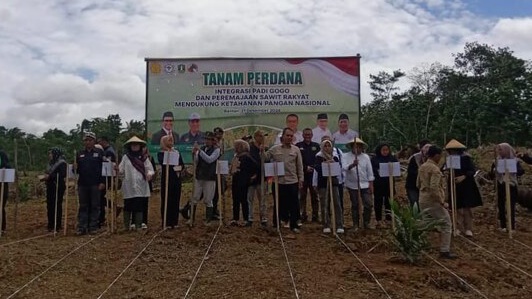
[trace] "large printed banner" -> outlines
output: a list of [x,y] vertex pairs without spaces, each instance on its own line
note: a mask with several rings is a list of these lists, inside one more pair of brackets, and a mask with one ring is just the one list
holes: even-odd
[[224,131],[224,151],[227,157],[231,155],[233,141],[261,129],[266,135],[266,144],[279,143],[279,134],[284,127],[290,127],[296,130],[295,141],[302,141],[302,132],[304,128],[312,128],[314,133],[313,140],[319,143],[322,135],[332,135],[336,145],[340,147],[354,138],[359,128],[360,99],[359,94],[359,57],[332,57],[334,58],[268,59],[147,59],[147,77],[146,114],[149,146],[152,153],[158,151],[161,137],[173,131],[176,147],[181,153],[186,163],[191,163],[191,150],[195,142],[202,145],[206,132],[220,126]]

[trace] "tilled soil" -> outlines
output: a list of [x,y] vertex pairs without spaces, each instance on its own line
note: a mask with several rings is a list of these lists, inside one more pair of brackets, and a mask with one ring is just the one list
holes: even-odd
[[[491,186],[483,186],[484,206],[475,209],[475,237],[470,241],[462,237],[455,237],[451,248],[460,258],[452,261],[438,259],[438,234],[430,235],[433,247],[418,265],[410,265],[396,255],[389,237],[390,229],[378,229],[353,232],[349,230],[338,239],[331,235],[323,235],[318,223],[304,223],[300,234],[295,235],[285,228],[281,228],[282,239],[273,227],[263,228],[256,224],[252,227],[219,226],[217,221],[206,227],[199,219],[191,230],[180,218],[180,226],[172,230],[160,231],[159,194],[153,194],[150,204],[150,216],[149,229],[136,232],[124,231],[120,218],[118,234],[104,232],[93,236],[74,236],[76,204],[69,203],[69,231],[66,237],[62,233],[24,241],[20,240],[46,234],[46,206],[42,199],[31,200],[18,205],[16,232],[14,228],[14,204],[8,203],[8,231],[0,238],[0,298],[134,298],[389,298],[526,298],[530,298],[532,291],[532,213],[518,206],[517,218],[518,228],[512,239],[496,230],[495,206]],[[344,214],[347,227],[351,227],[350,214]],[[186,200],[190,195],[188,190],[182,197]],[[399,189],[399,201],[405,192]],[[345,208],[350,209],[350,204],[346,199]],[[197,215],[205,215],[201,207]]]

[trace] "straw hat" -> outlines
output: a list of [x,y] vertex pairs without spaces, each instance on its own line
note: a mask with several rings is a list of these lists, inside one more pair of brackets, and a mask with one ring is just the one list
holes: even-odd
[[449,141],[445,147],[446,150],[453,149],[466,149],[467,147],[461,143],[456,140],[457,139],[453,139]]
[[138,143],[144,145],[147,143],[145,141],[141,139],[136,136],[134,136],[128,140],[124,143],[124,147],[125,146],[132,143]]
[[355,139],[351,141],[346,144],[346,147],[350,148],[354,145],[352,144],[361,144],[365,147],[367,147],[367,144],[361,139],[357,137]]

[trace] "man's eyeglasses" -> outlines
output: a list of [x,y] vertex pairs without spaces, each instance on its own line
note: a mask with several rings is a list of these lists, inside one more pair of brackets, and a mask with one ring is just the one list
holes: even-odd
[[164,119],[163,122],[173,122],[173,119]]

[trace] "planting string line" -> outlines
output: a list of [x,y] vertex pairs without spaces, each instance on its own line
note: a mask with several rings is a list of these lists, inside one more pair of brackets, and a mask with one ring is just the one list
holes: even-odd
[[438,261],[425,252],[423,252],[424,255],[443,268],[456,278],[465,285],[477,293],[484,298],[487,298],[485,299],[489,298],[481,292],[475,287],[471,284],[470,284],[454,272]]
[[195,274],[183,298],[187,298],[188,295],[191,290],[198,275],[205,261],[206,260],[212,246],[219,232],[222,225],[222,222],[220,222],[216,231],[209,245]]
[[83,243],[68,253],[60,259],[58,260],[46,269],[43,272],[36,276],[24,285],[18,289],[8,297],[7,298],[7,299],[11,298],[25,288],[30,284],[42,276],[61,262],[86,245],[108,233],[103,233]]
[[532,247],[515,239],[512,239],[513,241],[527,248],[528,249],[532,249]]
[[285,243],[282,237],[281,231],[279,230],[278,232],[282,247],[286,262],[287,262],[289,272],[294,289],[295,294],[296,298],[300,299],[299,298],[299,295],[297,289],[293,273],[288,257],[286,248]]
[[485,251],[499,260],[510,266],[516,270],[529,277],[530,278],[532,278],[532,275],[520,268],[516,266],[511,263],[500,257],[496,254],[490,251],[474,242],[460,235],[460,237],[470,243]]
[[141,255],[151,244],[158,235],[166,230],[166,227],[155,234],[153,236],[143,249],[136,255],[133,259],[121,272],[108,286],[97,298],[102,298],[105,293],[119,280],[122,276],[131,266]]
[[49,233],[37,236],[31,237],[24,239],[19,240],[10,242],[9,243],[1,244],[0,243],[0,247],[8,246],[11,245],[19,243],[36,239],[41,238],[48,236],[50,236],[54,234],[52,231],[51,233]]
[[372,272],[366,265],[354,252],[338,235],[335,235],[338,240],[342,243],[344,247],[348,249],[348,250],[358,261],[372,277],[380,288],[388,298],[392,298],[384,288],[383,286]]

